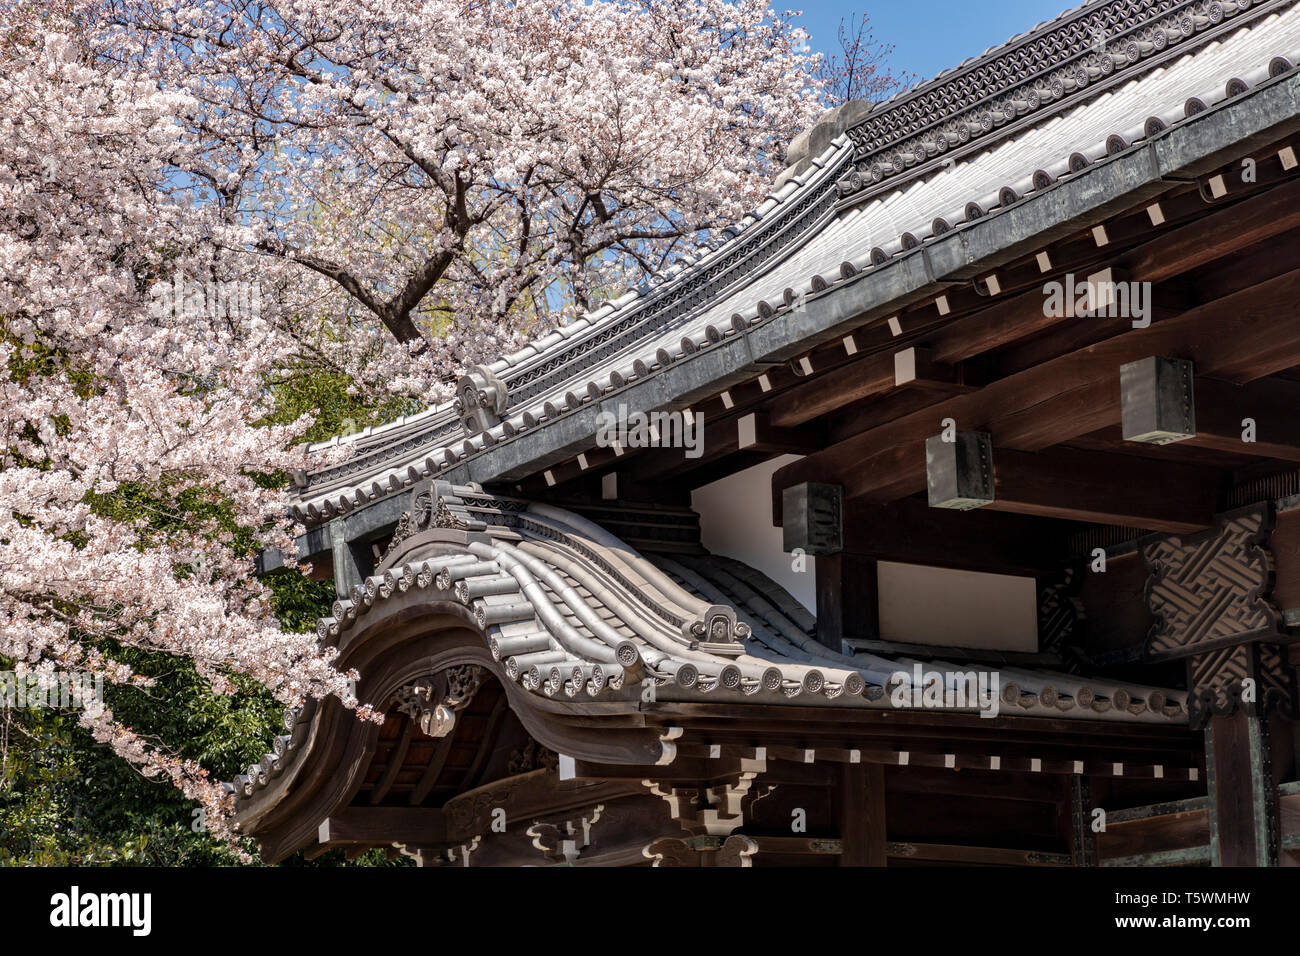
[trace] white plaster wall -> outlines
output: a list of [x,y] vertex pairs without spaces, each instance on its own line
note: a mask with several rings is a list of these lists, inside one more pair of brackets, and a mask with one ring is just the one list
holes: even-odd
[[888,641],[1026,652],[1037,652],[1037,598],[1034,578],[880,561],[878,566],[879,618],[881,638]]
[[692,507],[700,516],[703,545],[712,552],[741,561],[763,572],[783,587],[810,612],[816,613],[815,559],[808,557],[805,562],[806,570],[801,573],[792,569],[792,558],[782,550],[782,529],[772,525],[771,498],[771,476],[779,468],[801,457],[787,454],[695,490],[692,495]]

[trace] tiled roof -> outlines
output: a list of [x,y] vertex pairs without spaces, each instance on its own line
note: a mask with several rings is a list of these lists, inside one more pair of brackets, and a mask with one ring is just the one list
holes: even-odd
[[[991,666],[878,652],[837,653],[815,641],[815,620],[782,587],[741,562],[703,553],[643,554],[581,516],[554,506],[486,494],[477,487],[434,483],[416,495],[413,522],[401,530],[382,566],[317,624],[320,641],[334,645],[390,601],[418,589],[426,602],[454,601],[471,613],[503,677],[535,695],[558,700],[623,702],[635,710],[648,684],[658,701],[735,701],[842,708],[899,709],[894,693],[917,666],[950,679]],[[1000,712],[1007,715],[1181,725],[1188,723],[1186,693],[1102,678],[997,663]],[[306,736],[305,714],[290,717],[275,750],[229,786],[248,797],[278,775]],[[970,713],[978,708],[974,701],[945,709]]]
[[[762,323],[785,321],[792,307],[847,282],[869,281],[872,270],[925,246],[927,240],[1015,205],[1165,132],[1186,119],[1290,70],[1300,54],[1300,11],[1294,2],[1115,0],[1086,5],[978,59],[983,74],[970,62],[872,111],[867,119],[902,109],[970,74],[990,89],[1042,77],[1043,70],[1069,68],[1081,54],[1068,43],[1043,62],[1041,71],[994,66],[1030,43],[1051,46],[1054,24],[1086,24],[1080,13],[1125,8],[1123,42],[1107,56],[1105,69],[1090,59],[1084,68],[1103,69],[1105,82],[1078,84],[1048,105],[1027,103],[1023,120],[1007,115],[944,156],[916,155],[915,171],[903,165],[876,179],[881,152],[863,145],[859,126],[835,140],[801,175],[789,179],[716,244],[610,303],[489,366],[484,373],[498,378],[509,394],[502,421],[468,436],[454,405],[448,404],[355,436],[356,457],[311,475],[296,507],[310,521],[346,512],[473,458],[492,454],[492,448],[651,376],[684,356],[705,351]],[[962,151],[987,142],[988,148],[976,154]]]

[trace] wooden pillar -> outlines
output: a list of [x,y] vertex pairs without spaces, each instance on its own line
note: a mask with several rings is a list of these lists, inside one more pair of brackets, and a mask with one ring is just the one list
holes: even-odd
[[839,653],[844,638],[874,639],[878,637],[878,601],[876,560],[862,556],[840,553],[815,558],[817,636],[819,643]]
[[1096,835],[1092,828],[1092,812],[1094,805],[1090,778],[1080,774],[1074,774],[1069,777],[1071,826],[1071,853],[1074,866],[1097,866]]
[[882,867],[887,866],[884,767],[878,764],[844,764],[841,775],[840,824],[842,849],[841,866],[863,866]]
[[784,489],[782,498],[783,547],[785,551],[813,557],[815,562],[817,613],[817,640],[838,653],[845,638],[875,639],[878,635],[875,559],[844,554],[843,490],[841,486],[815,483],[803,483]]
[[1210,813],[1212,864],[1216,866],[1273,866],[1278,864],[1279,832],[1277,781],[1274,771],[1270,726],[1275,718],[1255,715],[1239,710],[1229,715],[1211,717],[1205,731],[1205,742]]

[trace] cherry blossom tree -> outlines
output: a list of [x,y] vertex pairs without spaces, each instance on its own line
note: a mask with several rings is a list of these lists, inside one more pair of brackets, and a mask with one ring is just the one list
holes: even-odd
[[[163,159],[218,208],[212,241],[264,258],[258,268],[287,290],[284,318],[333,368],[350,370],[362,385],[438,401],[461,367],[519,347],[519,335],[572,315],[633,284],[683,247],[740,217],[760,199],[781,165],[784,145],[822,109],[801,34],[758,0],[646,0],[639,2],[376,0],[182,4],[116,0],[96,8],[92,25],[107,59],[157,78],[162,89],[187,97],[194,110],[182,119],[184,151]],[[322,314],[328,317],[329,338],[312,334]]]
[[[252,575],[251,554],[261,546],[293,549],[283,490],[258,476],[300,465],[301,455],[289,450],[307,421],[276,427],[254,427],[268,413],[262,376],[292,345],[283,334],[249,308],[228,316],[190,299],[164,311],[150,289],[175,276],[227,275],[239,266],[211,244],[203,212],[184,188],[172,188],[162,156],[176,159],[187,148],[178,116],[194,109],[183,94],[162,89],[152,78],[100,67],[65,10],[24,12],[2,38],[5,67],[0,73],[0,368],[0,655],[14,662],[17,679],[49,690],[63,673],[92,672],[113,683],[149,683],[118,660],[114,647],[157,649],[189,659],[219,691],[235,673],[253,676],[288,704],[332,692],[354,705],[348,685],[310,635],[285,633],[270,614],[268,591]],[[121,725],[101,701],[83,700],[77,714],[84,727],[148,775],[169,778],[206,808],[213,834],[230,837],[221,790],[200,767]]]
[[[331,373],[372,400],[438,401],[464,366],[496,354],[620,290],[758,203],[782,163],[784,145],[823,108],[804,36],[756,0],[235,0],[189,3],[160,0],[26,0],[8,6],[0,34],[0,656],[46,686],[62,671],[89,671],[117,684],[149,683],[120,660],[123,646],[164,652],[191,661],[218,692],[238,673],[261,682],[286,704],[332,694],[355,708],[348,681],[311,636],[281,629],[252,559],[262,547],[293,553],[284,475],[307,464],[298,447],[314,418],[277,408],[275,384],[294,369]],[[78,718],[93,735],[151,776],[169,778],[203,806],[212,832],[233,840],[226,800],[201,767],[122,725],[108,708],[87,701]]]

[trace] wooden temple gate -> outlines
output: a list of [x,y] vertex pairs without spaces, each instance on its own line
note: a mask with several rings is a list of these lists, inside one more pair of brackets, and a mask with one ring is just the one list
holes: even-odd
[[[676,268],[513,355],[466,372],[455,404],[357,436],[352,461],[298,477],[301,551],[336,580],[340,601],[318,631],[362,677],[360,695],[389,714],[382,728],[359,723],[331,701],[295,714],[274,752],[231,784],[243,823],[269,857],[382,847],[437,865],[1290,865],[1300,861],[1296,670],[1300,655],[1300,87],[1300,9],[1279,0],[1098,0],[885,104],[841,107],[791,147],[788,169],[760,209]],[[597,440],[600,420],[622,408],[670,413],[705,429],[701,447],[626,447]],[[913,667],[998,677],[996,716],[903,693]],[[744,505],[723,523],[751,543],[713,545],[727,498]],[[955,607],[962,592],[968,612],[940,628],[918,624]],[[796,571],[816,580],[803,602]]]

